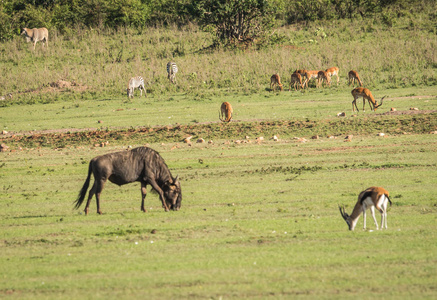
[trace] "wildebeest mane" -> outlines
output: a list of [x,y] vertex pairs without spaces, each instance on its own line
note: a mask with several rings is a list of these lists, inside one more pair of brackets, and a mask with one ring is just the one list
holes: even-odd
[[144,160],[142,162],[143,164],[148,163],[144,159],[148,158],[149,162],[154,161],[155,170],[154,168],[156,178],[159,184],[162,184],[168,181],[173,179],[171,175],[170,171],[167,165],[164,160],[157,151],[147,147],[138,147],[131,150],[134,153],[138,153],[136,154]]
[[[167,182],[173,182],[174,178],[173,178],[169,169],[167,165],[161,155],[157,151],[147,147],[139,147],[132,150],[137,152],[142,157],[148,157],[156,162],[154,165],[159,167],[155,169],[155,178],[159,185],[163,185]],[[177,205],[179,208],[182,201],[182,194],[180,191],[177,200]],[[148,162],[143,162],[146,163]]]

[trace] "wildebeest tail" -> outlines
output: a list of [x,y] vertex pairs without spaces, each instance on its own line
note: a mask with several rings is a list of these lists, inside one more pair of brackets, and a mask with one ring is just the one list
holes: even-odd
[[92,162],[90,162],[89,165],[88,175],[84,184],[80,191],[77,199],[75,202],[75,209],[77,209],[80,207],[84,200],[86,195],[87,190],[89,186],[92,170]]

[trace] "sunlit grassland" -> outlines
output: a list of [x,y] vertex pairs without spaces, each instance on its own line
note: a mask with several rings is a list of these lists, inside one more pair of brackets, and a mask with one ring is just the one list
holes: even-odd
[[[234,121],[307,119],[316,120],[337,119],[337,113],[345,112],[348,119],[353,114],[351,88],[346,87],[339,88],[334,87],[329,90],[312,90],[303,92],[287,91],[275,93],[265,91],[258,94],[248,95],[225,93],[221,96],[215,95],[199,101],[188,95],[176,94],[165,99],[152,97],[146,98],[134,98],[130,103],[121,98],[102,100],[80,100],[23,106],[9,106],[1,108],[0,125],[2,130],[13,132],[55,129],[77,128],[81,129],[88,128],[100,129],[113,128],[126,128],[142,126],[162,126],[178,124],[192,124],[219,121],[218,115],[221,103],[226,100],[232,104],[234,111]],[[383,106],[378,109],[376,113],[383,113],[389,111],[393,106],[398,111],[407,111],[413,107],[423,110],[435,110],[437,99],[437,88],[434,86],[413,88],[373,90],[373,94],[378,100],[384,96],[388,96],[384,101]],[[360,112],[356,113],[357,119],[375,115],[366,103],[366,112],[362,112],[362,98],[356,101]]]
[[[124,147],[47,149],[2,153],[1,168],[0,224],[2,233],[0,290],[2,294],[20,298],[83,298],[146,297],[153,298],[280,298],[299,297],[330,298],[373,297],[396,298],[412,297],[435,298],[436,257],[435,184],[437,179],[435,153],[436,141],[433,135],[405,135],[388,137],[364,136],[345,143],[342,139],[320,139],[301,144],[292,139],[235,145],[220,140],[211,145],[200,144],[184,145],[175,149],[173,143],[149,145],[161,153],[174,174],[179,174],[182,181],[183,199],[181,212],[164,213],[156,193],[147,195],[147,214],[140,212],[140,187],[136,184],[118,187],[108,182],[102,194],[102,217],[96,214],[94,200],[89,217],[73,209],[72,203],[85,179],[89,159],[100,154],[124,149]],[[347,211],[351,211],[360,190],[372,185],[384,186],[390,191],[393,204],[388,213],[388,230],[376,231],[369,214],[367,218],[368,231],[362,231],[362,217],[355,232],[349,232],[337,209],[338,204],[345,205]]]

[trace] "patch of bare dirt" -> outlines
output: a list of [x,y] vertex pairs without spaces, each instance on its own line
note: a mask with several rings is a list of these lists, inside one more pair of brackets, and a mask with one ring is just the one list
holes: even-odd
[[42,93],[57,92],[61,92],[67,90],[72,90],[80,92],[85,91],[88,87],[85,85],[80,84],[75,81],[57,80],[58,81],[51,82],[47,84],[43,84],[42,86],[35,89],[31,89],[21,92],[17,93],[19,94],[32,93]]

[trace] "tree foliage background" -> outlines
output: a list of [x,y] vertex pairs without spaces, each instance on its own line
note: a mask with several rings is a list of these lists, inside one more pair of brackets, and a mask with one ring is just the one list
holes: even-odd
[[191,23],[199,23],[204,28],[214,33],[219,40],[238,40],[243,41],[261,35],[270,29],[275,24],[280,25],[321,20],[332,20],[345,18],[372,17],[380,13],[390,25],[390,19],[396,18],[401,14],[413,14],[431,6],[430,17],[435,21],[437,8],[435,0],[199,0],[67,0],[0,0],[0,40],[4,41],[12,38],[20,33],[22,27],[46,27],[50,30],[56,30],[63,34],[68,34],[79,29],[98,29],[128,27],[142,28],[150,26],[159,26],[174,25],[181,26]]
[[220,41],[243,42],[251,41],[269,31],[275,25],[274,8],[271,1],[263,0],[242,0],[238,1],[214,0],[204,0],[197,2],[196,10],[196,18],[204,28],[209,28],[218,39]]

